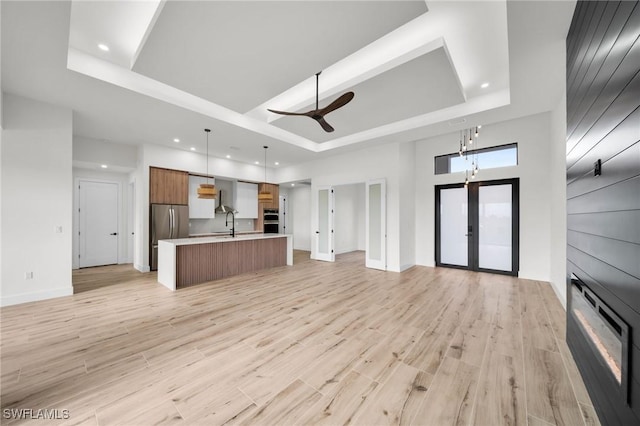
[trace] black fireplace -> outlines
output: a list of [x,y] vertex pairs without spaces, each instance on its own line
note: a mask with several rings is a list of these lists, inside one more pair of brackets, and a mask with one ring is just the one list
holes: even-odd
[[628,400],[629,360],[629,326],[610,308],[576,275],[572,273],[571,280],[571,288],[567,310],[573,320],[575,327],[579,332],[582,339],[591,350],[590,357],[596,361],[604,372],[600,375],[608,382],[610,388],[614,389],[620,401],[626,404]]

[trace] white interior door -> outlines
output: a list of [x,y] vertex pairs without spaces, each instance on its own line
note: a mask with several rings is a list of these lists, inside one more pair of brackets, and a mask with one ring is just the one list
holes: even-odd
[[112,264],[118,264],[118,199],[119,189],[117,183],[89,181],[80,180],[79,185],[79,267],[87,267]]
[[334,246],[333,221],[334,197],[334,191],[332,186],[320,186],[316,191],[317,208],[318,210],[315,234],[316,240],[316,255],[315,259],[318,260],[333,262],[335,261]]
[[135,182],[131,182],[129,185],[128,210],[128,232],[127,237],[128,243],[127,256],[127,260],[129,263],[133,263],[134,242],[135,236]]
[[375,269],[386,270],[386,181],[383,179],[374,180],[368,181],[366,185],[366,212],[365,216],[366,228],[366,267]]

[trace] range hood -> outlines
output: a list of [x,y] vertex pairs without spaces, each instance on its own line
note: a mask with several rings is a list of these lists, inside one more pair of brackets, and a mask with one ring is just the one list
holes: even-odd
[[225,213],[230,212],[237,213],[237,211],[232,207],[223,204],[223,192],[222,190],[218,190],[218,194],[219,204],[217,208],[216,206],[215,213]]

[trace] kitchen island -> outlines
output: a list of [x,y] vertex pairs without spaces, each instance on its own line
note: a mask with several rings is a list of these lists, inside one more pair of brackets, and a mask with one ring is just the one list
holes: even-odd
[[160,240],[158,251],[158,281],[169,289],[174,290],[202,283],[245,273],[273,267],[293,264],[293,247],[291,235],[275,234],[247,234],[234,237],[228,236],[207,237]]

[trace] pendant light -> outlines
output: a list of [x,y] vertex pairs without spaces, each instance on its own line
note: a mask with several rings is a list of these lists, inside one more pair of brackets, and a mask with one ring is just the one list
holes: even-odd
[[206,133],[206,183],[200,184],[197,190],[198,198],[207,199],[215,199],[217,195],[217,191],[214,184],[209,184],[209,174],[208,170],[209,154],[209,143],[208,141],[209,137],[210,129],[203,129]]
[[264,150],[264,171],[265,169],[264,176],[265,174],[263,189],[258,195],[258,203],[269,203],[273,202],[273,195],[268,191],[266,186],[267,184],[267,152],[268,146],[263,146]]

